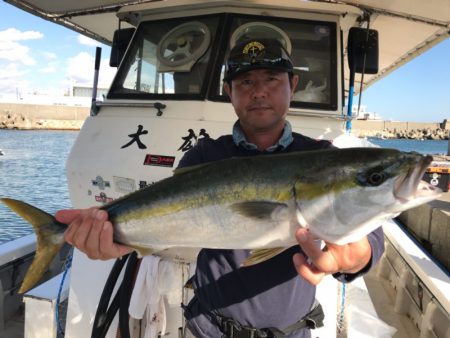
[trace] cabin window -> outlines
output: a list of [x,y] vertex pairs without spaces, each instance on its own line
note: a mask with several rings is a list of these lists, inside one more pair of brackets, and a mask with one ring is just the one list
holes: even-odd
[[180,18],[141,23],[126,53],[108,94],[108,98],[171,100],[196,100],[229,101],[223,90],[224,60],[232,45],[246,39],[272,37],[282,40],[291,55],[295,69],[295,73],[299,75],[299,82],[291,107],[331,110],[337,110],[337,42],[336,23],[328,22],[232,14],[218,14],[212,15]]
[[[281,40],[290,53],[295,68],[294,72],[299,76],[299,82],[291,106],[295,107],[333,110],[337,109],[337,62],[336,23],[301,20],[296,20],[273,18],[265,18],[250,16],[235,16],[231,18],[227,49],[224,55],[228,54],[233,45],[241,41],[253,38],[265,38],[272,37]],[[224,74],[225,57],[221,60],[222,64],[220,73],[215,82],[217,86],[213,92],[212,97],[219,100],[227,100],[226,95],[223,91],[222,81]]]
[[159,98],[172,97],[190,99],[204,98],[206,89],[205,84],[205,77],[209,63],[212,47],[216,33],[219,17],[214,16],[200,17],[142,23],[139,27],[130,49],[124,57],[124,63],[120,68],[114,81],[108,96],[112,98],[129,98],[134,97],[139,98],[152,97]]

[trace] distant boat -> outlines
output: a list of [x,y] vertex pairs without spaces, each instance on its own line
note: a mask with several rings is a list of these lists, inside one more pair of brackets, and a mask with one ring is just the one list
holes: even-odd
[[0,156],[5,155],[5,154],[0,148]]

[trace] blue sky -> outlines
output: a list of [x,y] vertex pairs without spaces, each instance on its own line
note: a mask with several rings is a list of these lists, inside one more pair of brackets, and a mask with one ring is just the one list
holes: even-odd
[[[33,16],[0,0],[0,98],[8,96],[27,95],[32,93],[62,95],[69,90],[71,83],[91,85],[93,81],[94,58],[96,46],[102,46],[102,57],[99,86],[108,87],[116,68],[108,67],[110,48],[63,27]],[[362,105],[366,106],[367,111],[375,112],[384,119],[407,121],[440,122],[445,118],[450,119],[450,39],[447,39],[365,90],[362,97]],[[358,96],[353,101],[358,104]]]
[[[368,111],[376,112],[385,119],[404,121],[440,122],[445,118],[450,119],[450,39],[448,38],[390,74],[385,78],[368,87],[362,94],[362,105],[366,105]],[[358,102],[357,96],[353,102]]]
[[76,82],[77,84],[92,85],[94,76],[94,61],[96,46],[102,47],[102,58],[99,83],[103,85],[109,84],[116,69],[108,66],[110,51],[109,47],[79,34],[66,28],[34,16],[0,0],[0,97],[19,94],[25,96],[32,93],[62,95],[70,88],[71,83]]

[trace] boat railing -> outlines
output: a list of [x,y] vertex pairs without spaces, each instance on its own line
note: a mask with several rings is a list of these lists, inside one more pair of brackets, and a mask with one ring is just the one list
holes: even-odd
[[450,332],[450,279],[448,273],[408,234],[404,231],[400,225],[393,221],[388,221],[384,229],[386,241],[386,249],[378,270],[378,277],[389,281],[394,291],[394,313],[406,315],[420,331],[420,337],[449,337]]
[[4,243],[0,245],[0,333],[5,327],[5,322],[14,315],[22,304],[22,295],[18,295],[17,291],[20,286],[24,275],[33,258],[36,244],[36,238],[34,234],[32,234]]

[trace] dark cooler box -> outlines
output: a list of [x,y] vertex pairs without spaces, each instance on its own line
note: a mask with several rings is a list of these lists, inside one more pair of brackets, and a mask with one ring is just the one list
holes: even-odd
[[450,168],[448,167],[428,167],[422,179],[430,183],[431,185],[439,187],[443,192],[447,192],[449,188],[449,182]]

